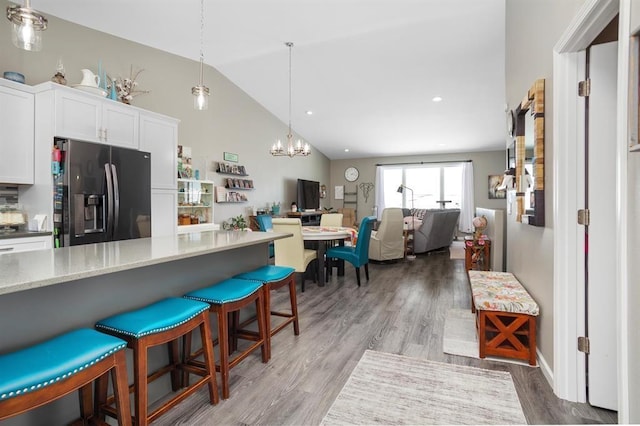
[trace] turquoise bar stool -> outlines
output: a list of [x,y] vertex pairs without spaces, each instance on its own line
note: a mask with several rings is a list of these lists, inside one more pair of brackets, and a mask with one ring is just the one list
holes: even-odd
[[[135,424],[146,425],[153,421],[203,386],[208,384],[209,392],[209,400],[212,405],[218,402],[218,393],[215,374],[215,365],[208,314],[209,304],[182,298],[167,298],[137,310],[123,313],[99,321],[95,327],[99,330],[116,336],[127,342],[127,346],[133,350],[134,370],[134,385],[131,389],[134,393]],[[180,371],[196,374],[201,377],[196,383],[181,390],[149,414],[148,409],[148,384],[167,373],[171,373],[173,391],[179,391],[182,386]],[[196,365],[184,359],[179,361],[178,339],[199,328],[203,345],[204,362]],[[169,343],[169,364],[148,375],[148,348]],[[107,390],[105,386],[96,391],[102,413],[113,415],[106,396]]]
[[92,329],[78,329],[21,350],[6,354],[0,355],[0,421],[39,407],[62,397],[76,390],[80,390],[80,410],[83,425],[94,418],[94,407],[92,403],[92,382],[100,380],[107,384],[109,373],[111,374],[115,396],[116,416],[120,425],[131,425],[130,409],[125,354],[126,342],[118,338],[104,334]]
[[[267,344],[268,358],[271,359],[271,337],[289,325],[293,323],[294,335],[300,335],[297,305],[295,275],[295,269],[291,267],[271,265],[267,265],[245,273],[238,274],[234,278],[257,281],[262,282],[265,289],[264,304],[265,302],[265,325],[267,332]],[[271,291],[287,286],[288,285],[291,313],[271,310]],[[285,318],[287,319],[273,328],[271,328],[271,315]],[[255,318],[237,326],[241,329]]]
[[[262,362],[266,363],[268,358],[264,304],[264,291],[262,282],[231,278],[211,286],[188,293],[183,297],[208,303],[212,312],[216,314],[218,325],[218,338],[220,358],[220,364],[215,367],[221,373],[222,389],[222,399],[229,399],[229,370],[235,366],[260,346],[262,354]],[[254,301],[257,314],[258,328],[257,336],[249,336],[239,335],[239,337],[255,341],[232,359],[228,358],[230,354],[229,345],[229,328],[228,315],[250,305]],[[185,340],[184,348],[187,353],[187,359],[192,360],[199,355],[199,350],[191,354],[191,342],[189,336]]]

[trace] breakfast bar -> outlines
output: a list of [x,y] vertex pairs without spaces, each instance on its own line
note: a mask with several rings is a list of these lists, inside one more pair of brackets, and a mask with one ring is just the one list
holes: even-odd
[[[267,264],[269,242],[290,236],[284,233],[206,231],[197,233],[111,242],[0,255],[0,353],[12,351],[76,328],[91,327],[102,318],[146,305],[167,297],[181,295]],[[74,419],[77,402],[74,394],[58,401],[10,420],[7,424],[29,424],[45,417],[51,424],[62,424]],[[150,400],[165,394],[170,385],[166,382],[150,390]],[[151,353],[150,364],[165,362],[167,354],[162,351]]]

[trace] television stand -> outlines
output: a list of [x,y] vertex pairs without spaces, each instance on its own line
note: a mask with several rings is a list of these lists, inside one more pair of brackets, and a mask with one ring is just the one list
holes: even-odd
[[310,212],[306,211],[301,212],[288,212],[287,215],[288,218],[300,218],[302,226],[320,226],[320,219],[323,213],[322,211],[312,211]]

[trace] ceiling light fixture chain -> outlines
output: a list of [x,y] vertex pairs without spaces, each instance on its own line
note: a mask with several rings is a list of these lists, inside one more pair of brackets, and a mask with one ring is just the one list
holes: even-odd
[[208,109],[209,87],[204,86],[203,79],[204,53],[203,47],[204,33],[204,0],[200,0],[200,57],[199,80],[199,84],[192,88],[192,94],[194,97],[194,108],[198,110],[204,110]]
[[285,149],[282,145],[281,141],[279,139],[272,147],[270,151],[271,155],[276,156],[286,156],[290,157],[299,156],[306,156],[310,155],[310,147],[308,143],[303,144],[299,138],[295,146],[293,140],[292,123],[291,119],[292,109],[292,48],[294,44],[291,42],[286,42],[285,44],[289,49],[289,81],[288,116],[287,148]]

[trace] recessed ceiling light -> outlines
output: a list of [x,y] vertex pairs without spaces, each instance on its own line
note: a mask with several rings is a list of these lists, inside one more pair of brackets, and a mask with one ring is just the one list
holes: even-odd
[[440,102],[444,99],[443,98],[439,96],[436,96],[432,98],[432,101],[435,102]]
[[350,151],[347,147],[346,149],[345,147],[344,152],[349,152]]
[[306,113],[308,115],[313,115],[313,111],[309,110],[307,110]]

